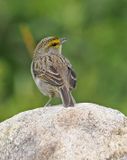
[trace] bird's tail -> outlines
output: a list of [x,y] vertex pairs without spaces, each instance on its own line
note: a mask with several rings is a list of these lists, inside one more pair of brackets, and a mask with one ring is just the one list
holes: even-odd
[[64,107],[73,107],[75,103],[75,101],[72,95],[71,94],[71,93],[64,85],[61,89],[60,87],[60,94]]

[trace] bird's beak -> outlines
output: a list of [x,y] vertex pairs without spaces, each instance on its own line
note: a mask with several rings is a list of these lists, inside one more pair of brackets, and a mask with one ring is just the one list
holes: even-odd
[[64,37],[65,38],[60,38],[60,43],[62,44],[68,40]]

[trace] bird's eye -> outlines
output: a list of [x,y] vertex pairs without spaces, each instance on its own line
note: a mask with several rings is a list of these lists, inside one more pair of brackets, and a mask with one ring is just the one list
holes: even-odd
[[55,46],[59,43],[53,43],[52,46]]

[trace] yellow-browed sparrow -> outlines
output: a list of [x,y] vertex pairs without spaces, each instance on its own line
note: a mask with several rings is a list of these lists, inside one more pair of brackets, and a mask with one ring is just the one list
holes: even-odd
[[72,67],[70,63],[61,53],[62,45],[66,40],[65,38],[49,37],[42,39],[37,45],[34,51],[33,62],[32,60],[31,69],[32,75],[35,82],[37,86],[41,92],[42,93],[47,96],[49,96],[49,100],[46,105],[47,106],[53,97],[60,97],[62,100],[63,104],[65,107],[74,106],[75,101],[71,94],[72,89],[75,88],[76,84],[76,77],[75,73],[72,69]]

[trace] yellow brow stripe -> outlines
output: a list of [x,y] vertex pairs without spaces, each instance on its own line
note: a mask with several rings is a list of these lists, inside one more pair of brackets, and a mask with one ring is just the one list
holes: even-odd
[[48,45],[49,46],[53,46],[51,45],[55,43],[59,45],[60,44],[60,40],[58,39],[53,39],[55,40],[51,40]]
[[56,39],[52,40],[52,43],[60,43],[60,40],[59,39]]

